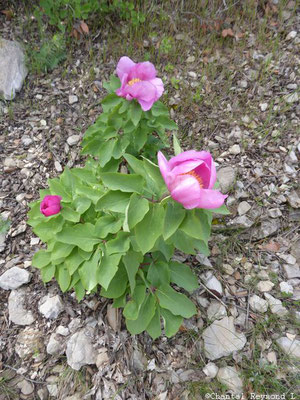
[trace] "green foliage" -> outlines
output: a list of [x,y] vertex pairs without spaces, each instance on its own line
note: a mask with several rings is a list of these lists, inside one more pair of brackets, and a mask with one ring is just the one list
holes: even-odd
[[81,154],[88,154],[96,157],[99,161],[101,167],[105,167],[111,162],[117,162],[127,153],[137,156],[141,155],[151,159],[155,158],[158,151],[163,148],[169,147],[168,138],[165,131],[172,130],[176,130],[177,126],[169,117],[168,109],[159,101],[154,104],[151,110],[143,112],[140,105],[134,100],[130,102],[123,98],[116,95],[115,91],[121,84],[118,78],[114,76],[103,86],[110,92],[102,101],[103,112],[96,121],[86,132],[82,142],[83,149]]

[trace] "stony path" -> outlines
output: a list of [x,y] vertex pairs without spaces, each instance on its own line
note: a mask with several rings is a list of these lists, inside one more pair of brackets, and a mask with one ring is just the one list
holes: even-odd
[[[42,245],[26,224],[27,204],[38,197],[38,190],[46,186],[46,179],[60,173],[65,166],[80,165],[80,141],[85,130],[101,112],[100,99],[105,93],[101,83],[112,73],[125,48],[114,46],[120,36],[105,32],[85,45],[76,45],[67,61],[51,73],[39,76],[29,74],[22,89],[13,102],[0,102],[0,137],[1,161],[0,204],[1,212],[0,249],[0,399],[60,399],[64,400],[101,399],[173,399],[202,399],[208,393],[226,394],[229,389],[236,394],[298,393],[299,382],[300,340],[299,334],[300,314],[300,200],[299,185],[300,133],[299,74],[300,15],[295,10],[295,2],[288,2],[280,14],[272,11],[269,18],[258,12],[262,24],[267,17],[268,27],[264,32],[257,26],[231,22],[235,36],[211,42],[212,33],[206,33],[201,40],[193,30],[189,35],[189,15],[182,17],[174,34],[163,31],[161,36],[169,38],[170,52],[158,51],[162,45],[159,35],[147,35],[142,39],[134,38],[136,45],[130,56],[137,61],[153,50],[156,56],[152,59],[165,83],[165,103],[169,103],[171,114],[180,127],[179,136],[184,148],[206,149],[212,153],[218,165],[218,175],[222,191],[229,194],[227,202],[231,212],[230,217],[215,216],[210,257],[197,256],[192,259],[178,253],[178,258],[191,264],[199,275],[200,289],[191,294],[199,312],[193,319],[185,321],[179,334],[168,340],[164,337],[153,342],[145,333],[132,338],[125,329],[120,312],[110,308],[107,300],[90,295],[78,305],[72,293],[62,294],[54,281],[43,286],[38,271],[31,267],[32,254]],[[0,16],[1,33],[5,39],[23,39],[18,21],[7,22]]]

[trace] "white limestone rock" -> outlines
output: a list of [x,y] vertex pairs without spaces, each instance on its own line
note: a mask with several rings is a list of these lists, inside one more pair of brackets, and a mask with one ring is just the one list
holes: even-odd
[[60,313],[64,311],[64,306],[61,299],[59,295],[52,296],[48,295],[42,298],[39,303],[39,309],[40,313],[44,315],[46,318],[51,319],[56,319]]
[[220,383],[226,385],[230,391],[231,390],[234,394],[239,394],[239,395],[243,393],[243,382],[239,375],[239,374],[236,368],[231,366],[225,366],[227,367],[220,368],[218,373],[217,375],[217,379]]
[[31,278],[31,274],[27,271],[24,269],[14,266],[3,273],[0,277],[0,287],[5,290],[11,290],[16,289],[25,284],[29,282]]

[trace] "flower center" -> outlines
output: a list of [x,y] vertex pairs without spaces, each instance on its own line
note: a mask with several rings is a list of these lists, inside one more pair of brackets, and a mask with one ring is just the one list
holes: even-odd
[[129,87],[130,86],[131,86],[135,84],[136,83],[141,81],[141,79],[137,78],[135,78],[131,80],[128,82]]
[[202,178],[198,175],[197,174],[194,170],[190,170],[192,171],[189,171],[185,173],[179,174],[182,175],[190,175],[197,179],[198,182],[200,186],[200,188],[203,188],[203,182]]

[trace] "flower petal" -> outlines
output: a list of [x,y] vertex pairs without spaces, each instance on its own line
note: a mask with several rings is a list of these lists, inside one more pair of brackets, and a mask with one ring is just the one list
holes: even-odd
[[139,99],[145,102],[154,102],[156,98],[156,87],[153,85],[148,81],[139,81],[141,82],[137,82],[131,86],[130,85],[126,85],[125,91],[129,94],[134,98]]
[[221,207],[224,203],[225,199],[229,196],[225,195],[224,195],[220,192],[216,190],[204,189],[203,188],[200,192],[200,196],[199,196],[197,208],[212,209]]
[[194,150],[190,150],[181,153],[176,156],[171,158],[169,162],[170,162],[170,166],[171,170],[173,168],[184,161],[191,160],[200,160],[202,161],[206,159],[208,154],[210,157],[210,153],[204,151],[198,152]]
[[204,162],[201,162],[203,163],[194,169],[196,170],[194,170],[197,176],[199,176],[203,186],[201,186],[205,189],[210,189],[209,184],[210,186],[211,172],[208,165]]
[[156,76],[156,70],[153,64],[149,62],[144,62],[140,63],[137,63],[130,71],[129,76],[129,80],[136,78],[137,78],[143,81],[148,80],[154,79]]
[[121,79],[121,87],[116,90],[116,94],[119,96],[124,97],[126,96],[125,90],[124,92],[128,79],[128,74],[126,73],[124,73]]
[[165,157],[162,152],[159,151],[158,154],[158,165],[161,173],[166,183],[167,183],[167,176],[170,171],[170,170],[167,159]]
[[125,56],[121,57],[117,65],[117,74],[121,81],[124,74],[130,75],[129,74],[131,69],[136,65],[129,57]]
[[192,209],[198,207],[201,189],[197,179],[188,175],[179,177],[179,175],[172,184],[173,188],[171,191],[171,195],[174,200],[180,203],[187,209]]
[[144,101],[140,99],[137,99],[143,110],[143,111],[147,111],[151,109],[154,102],[154,100],[150,101]]
[[203,161],[199,160],[188,160],[186,161],[181,163],[177,165],[172,169],[172,173],[176,174],[177,175],[184,174],[196,169],[198,167],[202,164],[203,164]]
[[158,100],[160,98],[164,91],[164,86],[162,80],[159,78],[154,78],[156,79],[151,79],[150,82],[151,83],[156,87],[157,92],[156,96],[156,100]]

